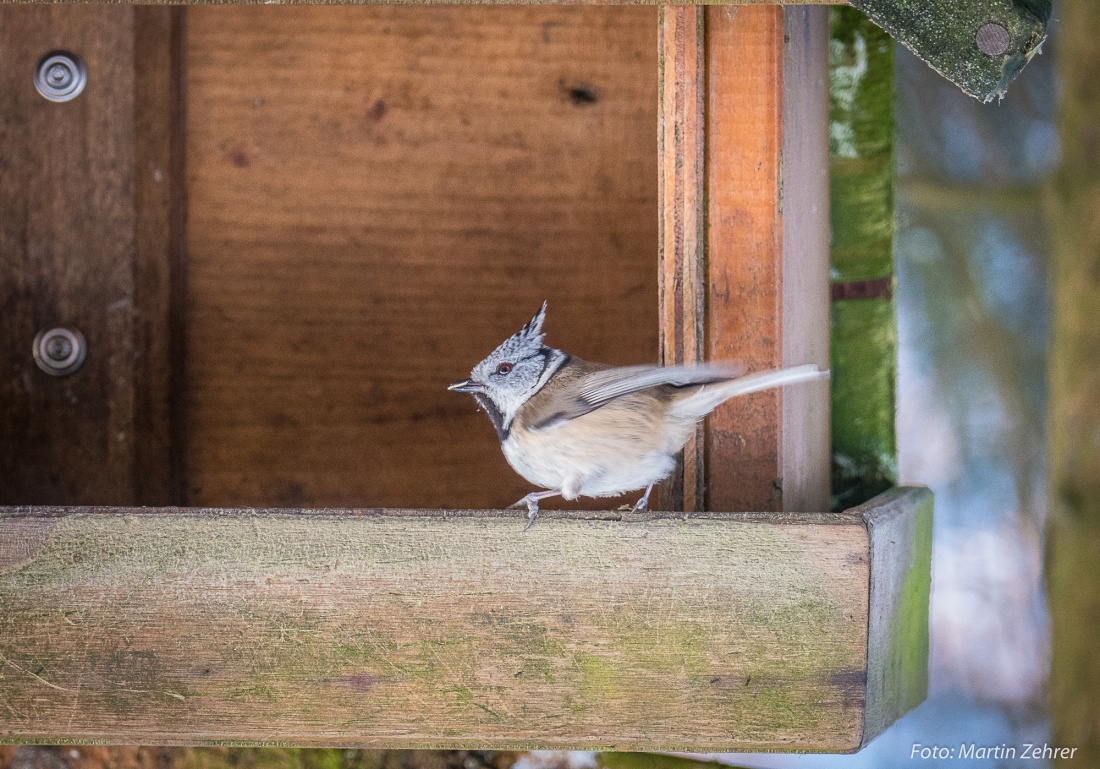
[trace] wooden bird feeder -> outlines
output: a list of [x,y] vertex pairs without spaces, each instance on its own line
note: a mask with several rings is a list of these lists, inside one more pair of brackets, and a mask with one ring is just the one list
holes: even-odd
[[[633,518],[604,504],[577,511],[548,511],[525,533],[523,515],[497,509],[530,490],[506,467],[487,419],[445,388],[549,298],[548,341],[581,356],[615,363],[740,358],[753,370],[807,362],[828,366],[829,233],[827,8],[729,3],[720,6],[328,7],[0,6],[0,258],[4,259],[0,351],[0,551],[0,742],[747,751],[855,751],[925,698],[932,503],[928,490],[900,487],[848,512],[829,513],[829,386],[755,394],[723,406],[697,435],[656,508],[677,511]],[[83,91],[69,101],[42,98],[42,88],[62,89],[83,70]],[[72,57],[69,74],[46,65],[52,55]]]

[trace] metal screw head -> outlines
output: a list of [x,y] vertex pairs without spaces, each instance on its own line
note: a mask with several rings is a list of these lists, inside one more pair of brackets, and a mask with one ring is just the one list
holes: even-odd
[[42,371],[53,376],[64,376],[75,372],[83,364],[86,353],[86,341],[82,333],[77,329],[69,327],[56,327],[38,332],[34,340],[32,351],[36,363]]
[[55,102],[65,102],[76,98],[84,89],[87,79],[86,69],[82,60],[74,54],[64,51],[53,51],[44,55],[37,64],[34,76],[34,84],[37,91],[46,99]]
[[1011,37],[1007,28],[1000,24],[993,22],[982,24],[977,31],[975,40],[978,47],[983,53],[989,56],[1002,56],[1007,51],[1011,41]]

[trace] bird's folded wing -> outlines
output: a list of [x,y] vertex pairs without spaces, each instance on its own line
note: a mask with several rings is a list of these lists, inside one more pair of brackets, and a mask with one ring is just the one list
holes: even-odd
[[587,374],[573,382],[554,398],[553,406],[546,410],[547,416],[533,425],[533,429],[545,429],[593,411],[625,395],[659,386],[686,387],[710,384],[731,380],[743,374],[743,367],[739,362],[724,361],[694,365],[661,366],[647,365],[606,368]]

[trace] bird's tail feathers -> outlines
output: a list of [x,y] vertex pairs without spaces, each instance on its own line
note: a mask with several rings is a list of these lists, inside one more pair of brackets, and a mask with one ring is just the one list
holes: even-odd
[[782,369],[756,373],[725,382],[703,386],[696,391],[679,399],[672,407],[671,412],[684,417],[700,418],[708,414],[719,405],[730,398],[772,388],[829,377],[829,370],[823,371],[815,364],[805,364]]

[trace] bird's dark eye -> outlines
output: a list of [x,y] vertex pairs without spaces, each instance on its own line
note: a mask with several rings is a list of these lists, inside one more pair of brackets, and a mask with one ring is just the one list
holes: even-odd
[[498,365],[496,372],[499,375],[506,375],[510,373],[514,366],[510,363],[505,362]]

